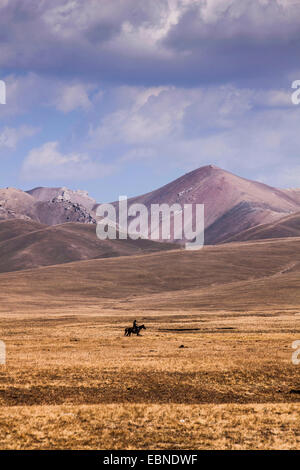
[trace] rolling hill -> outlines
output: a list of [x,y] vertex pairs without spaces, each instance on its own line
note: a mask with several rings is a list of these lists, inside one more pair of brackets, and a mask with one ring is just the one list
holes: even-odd
[[120,312],[139,311],[141,315],[151,311],[160,312],[201,314],[201,312],[210,312],[234,310],[245,313],[249,310],[262,311],[279,311],[284,308],[297,311],[300,303],[300,238],[287,238],[262,241],[232,243],[223,245],[208,246],[197,252],[178,250],[106,259],[88,260],[24,271],[0,274],[1,289],[0,296],[0,310],[7,313],[27,312],[60,313],[66,308],[74,314],[87,310],[91,313]]
[[0,222],[0,272],[6,272],[64,263],[81,260],[121,256],[127,256],[139,253],[146,253],[175,248],[167,244],[159,243],[146,240],[99,240],[96,236],[95,225],[74,223],[52,226],[47,226],[30,221],[13,219]]
[[0,243],[1,243],[12,238],[28,234],[28,233],[46,228],[47,226],[30,220],[24,219],[10,219],[8,220],[0,221]]

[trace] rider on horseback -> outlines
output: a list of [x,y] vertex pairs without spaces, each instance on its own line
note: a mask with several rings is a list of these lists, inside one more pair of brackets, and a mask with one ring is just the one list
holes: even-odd
[[135,319],[133,322],[133,332],[136,333],[138,328],[137,322]]
[[124,335],[125,336],[131,336],[132,333],[136,334],[137,336],[141,336],[140,333],[140,331],[144,329],[146,330],[146,328],[144,324],[140,325],[138,325],[136,320],[134,320],[133,325],[132,327],[125,328]]

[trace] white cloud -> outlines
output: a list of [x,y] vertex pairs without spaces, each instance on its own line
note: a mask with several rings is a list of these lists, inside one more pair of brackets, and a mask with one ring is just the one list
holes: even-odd
[[38,132],[38,129],[28,126],[24,125],[18,128],[4,127],[0,132],[0,149],[15,150],[19,142],[20,141],[26,138],[28,138],[34,135]]
[[91,109],[92,104],[89,97],[89,92],[93,86],[89,85],[85,85],[78,83],[74,84],[61,86],[55,98],[54,103],[57,109],[65,113],[70,112],[78,108],[85,110]]
[[29,111],[32,113],[35,109],[43,107],[52,107],[62,112],[67,113],[79,108],[86,111],[90,109],[94,102],[99,102],[103,92],[93,84],[78,81],[69,83],[59,79],[47,77],[30,72],[21,76],[13,74],[3,77],[6,84],[7,99],[6,105],[1,107],[0,119],[23,114]]
[[[211,89],[198,88],[194,89],[187,89],[172,87],[143,88],[139,87],[124,87],[124,91],[127,95],[127,100],[116,110],[109,111],[98,125],[91,126],[89,134],[90,146],[96,148],[106,148],[117,143],[121,145],[140,148],[147,146],[151,148],[166,144],[169,139],[171,143],[198,139],[203,133],[219,133],[231,128],[238,123],[241,118],[251,111],[256,101],[262,101],[262,97],[257,96],[250,90],[240,90],[230,86]],[[131,156],[136,153],[129,150],[126,154]],[[143,154],[148,155],[144,148]],[[117,94],[120,98],[120,90]],[[140,158],[141,152],[137,152]]]
[[[278,166],[285,160],[285,165],[294,165],[293,160],[298,159],[298,124],[300,117],[300,107],[293,106],[290,99],[290,90],[279,89],[255,90],[226,86],[187,89],[172,87],[153,88],[132,87],[116,90],[117,100],[112,100],[113,105],[99,123],[92,126],[88,138],[87,145],[113,157],[118,164],[139,164],[143,161],[154,168],[177,167],[187,171],[205,164],[212,163],[244,175],[248,175],[254,178],[263,174],[266,182],[279,184],[277,176],[270,168]],[[127,100],[119,99],[123,92],[127,95]]]
[[27,179],[41,178],[46,179],[52,179],[52,178],[65,180],[70,179],[87,179],[100,178],[106,176],[113,170],[113,166],[94,161],[87,154],[73,153],[64,154],[60,151],[58,142],[47,142],[40,147],[32,149],[24,161],[22,171],[22,176]]
[[192,103],[187,92],[182,92],[173,88],[159,87],[161,88],[136,88],[132,87],[129,94],[130,98],[126,105],[116,111],[107,114],[100,125],[91,127],[89,136],[91,146],[96,147],[103,147],[118,142],[130,145],[150,143],[155,143],[169,136],[175,132],[180,132],[179,127],[184,115],[185,108]]

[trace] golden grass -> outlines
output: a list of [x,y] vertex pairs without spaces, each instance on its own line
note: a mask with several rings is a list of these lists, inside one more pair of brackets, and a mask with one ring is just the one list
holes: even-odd
[[177,316],[167,315],[137,317],[148,326],[142,337],[123,337],[123,328],[132,318],[117,316],[113,317],[86,315],[54,317],[16,315],[1,319],[2,337],[7,343],[7,365],[0,369],[0,449],[56,448],[183,449],[300,448],[299,431],[300,391],[299,368],[291,363],[292,341],[296,339],[295,328],[295,315],[218,315],[206,314]]
[[289,404],[243,405],[144,405],[112,404],[114,405],[89,405],[73,406],[69,405],[53,406],[13,407],[0,409],[0,449],[6,449],[98,449],[186,449],[299,449],[300,437],[300,422],[299,405]]
[[[0,449],[36,448],[93,448],[220,449],[257,448],[300,449],[299,428],[300,394],[299,366],[291,364],[292,342],[300,338],[300,239],[209,247],[198,253],[174,252],[114,259],[91,261],[0,275],[0,338],[7,344],[7,365],[0,367]],[[123,337],[123,330],[136,318],[148,328],[141,337]]]

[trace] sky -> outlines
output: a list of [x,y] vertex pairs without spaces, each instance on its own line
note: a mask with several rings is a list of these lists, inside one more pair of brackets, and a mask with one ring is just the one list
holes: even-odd
[[292,82],[300,79],[300,0],[0,0],[0,79],[6,83],[6,104],[0,104],[0,187],[15,187],[26,190],[38,186],[66,186],[73,189],[85,189],[99,202],[115,200],[120,195],[132,196],[148,192],[198,167],[213,164],[244,177],[261,181],[279,187],[300,187],[300,106],[292,103]]

